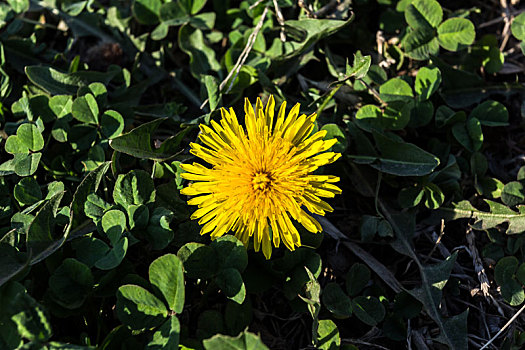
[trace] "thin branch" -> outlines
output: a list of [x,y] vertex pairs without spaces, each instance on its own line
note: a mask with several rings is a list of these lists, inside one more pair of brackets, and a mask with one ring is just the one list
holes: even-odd
[[382,105],[380,106],[384,108],[387,104],[386,102],[382,100],[379,93],[365,81],[363,79],[359,79],[360,82],[363,83],[368,90],[373,96],[373,97]]
[[306,5],[305,0],[298,0],[297,3],[297,5],[305,11],[308,18],[315,18],[314,10],[313,9],[311,4],[307,4]]
[[249,10],[251,10],[256,7],[263,1],[265,0],[257,0],[255,3],[250,6],[249,5]]
[[327,4],[314,13],[314,17],[317,18],[321,17],[327,14],[337,7],[340,3],[340,1],[338,0],[332,0]]
[[485,349],[494,342],[494,340],[500,336],[506,328],[508,328],[517,318],[525,309],[525,303],[520,309],[519,311],[515,313],[513,317],[509,320],[497,334],[493,337],[482,347],[479,349],[481,350]]
[[503,8],[505,25],[502,34],[503,39],[501,44],[500,47],[500,51],[504,51],[506,45],[510,37],[511,22],[512,22],[513,17],[510,12],[509,6],[507,2],[507,0],[500,0],[501,7]]
[[255,42],[256,38],[258,34],[261,29],[268,11],[268,7],[265,7],[260,19],[253,31],[249,37],[246,45],[234,66],[225,79],[220,83],[219,90],[222,92],[227,82],[229,81],[233,74],[235,74],[226,92],[227,93],[231,90],[241,68],[244,64]]
[[273,2],[276,14],[277,20],[280,26],[281,26],[280,33],[280,39],[282,42],[286,42],[286,36],[284,32],[284,29],[285,21],[279,6],[278,5],[277,0],[273,0]]

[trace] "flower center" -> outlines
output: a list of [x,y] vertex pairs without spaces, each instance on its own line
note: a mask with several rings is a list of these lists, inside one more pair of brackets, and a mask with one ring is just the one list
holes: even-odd
[[252,179],[252,183],[254,190],[257,190],[264,191],[270,188],[272,181],[271,177],[266,173],[262,172],[260,173],[256,173],[254,174]]

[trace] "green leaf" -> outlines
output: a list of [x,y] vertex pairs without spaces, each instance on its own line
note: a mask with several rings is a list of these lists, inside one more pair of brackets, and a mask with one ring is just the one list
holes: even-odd
[[488,169],[488,163],[487,159],[483,154],[479,152],[476,152],[471,155],[470,161],[471,173],[476,176],[480,177],[484,176]]
[[169,2],[163,3],[160,9],[159,14],[160,20],[163,22],[167,22],[171,25],[180,25],[187,22],[190,18],[189,13],[180,0],[176,2]]
[[502,296],[510,305],[515,306],[522,304],[525,299],[525,294],[521,285],[516,281],[515,276],[518,269],[518,265],[519,263],[517,258],[513,256],[508,256],[499,260],[494,269],[494,277],[497,283],[501,288],[501,292]]
[[18,13],[26,12],[29,8],[30,4],[29,5],[29,0],[7,0],[7,3],[11,6],[12,10]]
[[199,80],[201,74],[206,74],[218,71],[221,68],[219,63],[216,58],[215,51],[206,45],[202,31],[186,24],[179,29],[178,38],[179,48],[190,57],[190,68],[192,75]]
[[29,151],[36,152],[41,150],[44,146],[44,140],[40,131],[36,125],[31,123],[24,123],[18,127],[16,135],[10,135],[6,141],[5,148],[6,152],[13,154],[22,153],[29,153]]
[[345,132],[341,127],[336,124],[326,124],[320,129],[325,131],[326,129],[327,133],[324,140],[337,139],[338,142],[330,149],[334,152],[342,153],[347,149],[348,143]]
[[361,223],[360,228],[361,240],[364,242],[368,242],[372,241],[373,238],[377,232],[377,230],[380,219],[379,217],[367,215],[364,215]]
[[445,197],[443,193],[439,187],[435,184],[433,183],[429,183],[427,184],[426,184],[424,188],[423,188],[425,196],[425,200],[424,202],[426,207],[430,209],[437,209],[443,204]]
[[380,219],[382,220],[379,220],[379,224],[377,226],[377,233],[379,236],[380,237],[394,237],[394,232],[392,229],[392,227],[388,221],[384,219]]
[[370,68],[371,62],[371,56],[362,56],[361,52],[359,49],[354,55],[353,65],[351,67],[346,64],[346,77],[350,77],[354,76],[356,80],[364,78],[367,74]]
[[89,150],[94,144],[96,140],[97,136],[97,127],[84,124],[77,125],[72,126],[68,133],[67,138],[72,148],[79,151],[85,150]]
[[441,22],[443,18],[443,11],[440,5],[437,1],[433,0],[413,0],[405,9],[405,18],[409,26],[415,29],[421,28],[428,29],[437,28]]
[[[21,254],[17,249],[10,245],[0,241],[0,266],[2,266],[2,269],[0,269],[0,287],[19,274],[26,269],[29,264],[29,260],[26,254]],[[0,297],[2,297],[1,292]]]
[[260,339],[259,337],[249,332],[244,331],[236,337],[232,337],[220,334],[217,334],[212,337],[208,339],[203,340],[204,349],[209,350],[269,350]]
[[242,304],[238,304],[232,301],[227,301],[224,316],[226,326],[230,334],[237,334],[241,332],[248,327],[251,323],[253,319],[253,312],[252,305],[249,298]]
[[379,90],[382,101],[383,99],[385,102],[398,101],[403,101],[408,102],[412,100],[413,96],[412,88],[410,86],[407,82],[399,78],[392,78],[380,86]]
[[[22,347],[24,343],[22,339],[21,332],[18,331],[17,326],[12,320],[6,319],[3,323],[2,327],[0,329],[0,339],[2,346],[6,349],[18,349]],[[0,4],[0,12],[1,10],[1,6],[5,4]],[[0,24],[1,26],[1,21]]]
[[521,13],[513,19],[511,26],[511,31],[514,37],[521,41],[525,40],[525,13]]
[[87,155],[87,159],[81,161],[83,168],[84,171],[87,172],[95,170],[97,167],[104,163],[105,159],[105,153],[103,148],[99,145],[94,145],[94,146],[90,148]]
[[217,268],[218,260],[214,249],[209,246],[200,243],[190,242],[181,247],[178,252],[177,255],[184,264],[184,269],[187,276],[191,278],[209,278],[214,275]]
[[86,1],[74,0],[67,0],[63,2],[62,1],[61,7],[63,11],[72,16],[77,16],[83,11],[86,6]]
[[97,222],[101,219],[104,213],[111,208],[111,205],[94,193],[92,193],[87,196],[86,201],[84,205],[84,212],[86,216],[92,219]]
[[424,101],[416,100],[412,100],[405,108],[409,109],[408,116],[409,114],[409,119],[408,126],[414,128],[421,127],[427,125],[431,121],[434,114],[434,107],[431,101],[428,100]]
[[163,323],[168,314],[167,310],[164,303],[147,290],[137,285],[128,284],[119,287],[117,293],[116,312],[120,321],[132,329],[137,330],[155,327]]
[[452,128],[452,132],[457,141],[470,152],[478,151],[481,147],[484,139],[483,135],[480,121],[476,118],[472,118],[467,120],[466,124],[462,123],[456,123]]
[[406,187],[401,190],[398,195],[398,200],[402,208],[409,208],[417,206],[422,200],[425,193],[422,187],[416,185],[414,186]]
[[[126,208],[128,213],[129,223],[130,230],[137,229],[142,229],[148,226],[148,223],[150,219],[150,213],[148,207],[143,204],[138,205],[130,205]],[[166,240],[166,233],[162,232],[165,228],[169,229],[169,220],[165,226],[167,220],[162,220],[163,216],[161,216],[158,221],[152,222],[152,224],[159,227],[154,227],[152,231],[155,231],[152,233],[147,233],[146,237],[154,247],[154,249],[158,249],[157,246],[164,246],[170,242],[164,243]],[[161,211],[166,210],[162,207],[153,209],[156,211],[160,210]],[[158,234],[160,230],[160,237],[153,237],[152,235]]]
[[522,263],[519,267],[515,274],[518,281],[523,285],[525,285],[525,263]]
[[325,320],[319,320],[319,323],[317,337],[317,343],[316,345],[318,349],[325,350],[332,350],[339,349],[341,342],[338,329],[336,325],[332,320],[327,319]]
[[462,218],[467,218],[476,220],[471,226],[475,229],[480,230],[485,230],[496,227],[498,225],[506,222],[508,225],[507,234],[516,234],[525,232],[525,206],[522,205],[518,206],[519,213],[514,211],[502,204],[488,200],[484,200],[489,206],[490,210],[489,212],[481,211],[472,206],[468,201],[464,200],[449,207],[442,207],[439,212],[445,220],[454,220]]
[[203,340],[201,339],[207,338],[220,333],[224,333],[224,319],[221,313],[216,310],[208,309],[201,313],[198,318],[197,323],[197,338]]
[[492,126],[508,126],[508,112],[505,106],[499,102],[491,100],[488,100],[475,107],[470,114],[468,118],[475,118],[480,121],[481,125]]
[[63,118],[65,119],[55,121],[52,128],[51,133],[51,134],[56,141],[64,143],[68,140],[68,133],[70,129],[70,128],[69,124],[64,120],[67,118]]
[[39,153],[23,154],[19,153],[15,155],[13,160],[14,166],[14,172],[19,176],[29,176],[34,174],[38,168],[42,154],[43,153],[37,152]]
[[415,261],[419,267],[421,279],[421,286],[409,291],[411,295],[423,304],[427,313],[438,325],[441,332],[439,336],[440,341],[447,345],[452,349],[456,349],[467,350],[467,333],[466,312],[447,319],[443,318],[440,309],[442,294],[442,290],[447,282],[456,259],[457,253],[453,253],[450,257],[440,263],[428,266],[423,264],[414,250],[412,244],[412,240],[415,230],[415,216],[414,211],[390,216],[389,220],[394,230],[396,236],[396,240],[391,246],[400,253],[406,255]]
[[353,14],[347,21],[327,19],[318,19],[306,18],[298,20],[289,20],[285,21],[285,29],[296,37],[298,41],[287,41],[285,44],[285,54],[275,57],[276,60],[285,60],[290,59],[299,55],[311,48],[313,44],[324,38],[329,36],[335,33],[353,21],[354,17]]
[[338,284],[333,282],[328,284],[323,288],[322,293],[322,301],[325,307],[332,313],[337,317],[348,317],[352,315],[352,306],[351,299],[346,295]]
[[[185,16],[184,20],[175,20],[167,22],[163,22],[159,23],[157,27],[151,32],[151,39],[156,41],[163,40],[168,34],[170,28],[170,24],[179,24],[187,22],[188,19],[189,21],[189,17]],[[165,4],[162,5],[173,4],[177,4],[175,3],[170,3],[172,2]],[[162,7],[161,10],[162,12]]]
[[95,268],[96,267],[102,270],[111,270],[115,268],[120,265],[125,256],[127,252],[128,246],[128,237],[122,237],[116,242],[112,242],[113,248],[106,253],[104,257],[100,258],[95,264]]
[[505,185],[501,194],[501,198],[504,204],[508,206],[513,206],[525,203],[525,188],[523,183],[516,181],[512,181]]
[[371,277],[371,272],[366,265],[359,263],[354,263],[350,269],[347,273],[345,279],[346,290],[350,296],[354,296],[361,292],[369,282]]
[[10,245],[10,248],[13,244],[12,241],[9,241],[10,234],[11,232],[21,234],[27,234],[30,225],[36,216],[29,214],[23,214],[22,211],[14,214],[11,218],[11,224],[14,230],[15,231],[9,231],[2,240]]
[[164,297],[170,309],[179,315],[182,312],[184,304],[185,294],[185,290],[183,270],[183,265],[181,260],[174,254],[165,254],[152,262],[149,267],[149,278],[150,282],[153,286],[157,287]]
[[467,327],[468,309],[460,314],[447,318],[443,318],[443,326],[448,332],[447,336],[442,332],[437,339],[437,340],[444,344],[452,344],[451,347],[453,349],[468,349],[467,334]]
[[214,240],[210,246],[214,249],[217,259],[220,268],[224,269],[229,268],[234,268],[241,272],[245,269],[248,263],[248,257],[246,248],[239,239],[232,235],[225,235]]
[[306,271],[308,278],[304,287],[304,297],[300,294],[298,295],[303,301],[307,303],[308,310],[313,318],[312,329],[312,334],[314,337],[317,333],[318,317],[321,307],[321,302],[320,297],[321,291],[321,287],[314,273],[312,273],[308,267],[304,265],[304,271]]
[[181,0],[180,2],[182,7],[189,13],[193,15],[197,14],[205,5],[207,1],[208,0]]
[[28,148],[25,144],[18,136],[19,135],[12,135],[10,136],[9,136],[5,143],[5,150],[6,152],[11,154],[24,153],[29,153],[29,149]]
[[429,59],[431,55],[437,55],[439,52],[439,42],[437,37],[434,31],[422,28],[418,28],[411,31],[406,34],[402,41],[402,46],[407,56],[413,59],[418,60],[424,60]]
[[53,273],[49,279],[49,288],[52,297],[59,305],[68,309],[75,309],[80,307],[84,302],[88,296],[94,284],[94,278],[89,267],[75,259],[67,258],[62,263]]
[[121,211],[117,209],[112,209],[104,213],[101,219],[101,226],[103,231],[109,239],[112,245],[116,244],[118,242],[126,228],[126,215]]
[[101,117],[100,123],[101,125],[101,131],[104,136],[108,139],[113,139],[117,137],[121,134],[124,129],[124,120],[120,113],[113,110],[107,110]]
[[62,245],[67,237],[66,233],[57,237],[54,235],[55,231],[55,218],[61,200],[65,192],[60,192],[47,201],[40,209],[29,227],[26,240],[27,250],[32,253],[31,265],[35,264],[50,255]]
[[455,112],[451,109],[445,105],[442,105],[437,108],[435,118],[435,123],[438,128],[440,128],[448,125],[452,125],[459,122],[465,122],[467,118],[464,111]]
[[16,200],[23,205],[29,205],[33,204],[37,202],[43,198],[42,192],[38,183],[34,178],[30,177],[26,177],[21,179],[20,181],[14,188],[13,194]]
[[159,12],[162,4],[161,0],[134,0],[132,6],[132,11],[135,18],[140,24],[149,25],[153,25],[159,23]]
[[81,225],[86,218],[86,214],[84,212],[84,206],[89,195],[96,192],[101,181],[104,175],[107,171],[111,163],[109,162],[105,162],[96,169],[91,172],[85,177],[77,188],[72,200],[70,208],[71,215],[68,227],[69,232]]
[[168,318],[153,334],[150,341],[144,349],[153,350],[159,350],[163,349],[172,350],[179,350],[180,327],[180,323],[177,317],[173,315]]
[[400,130],[404,128],[409,124],[411,117],[411,112],[410,107],[417,101],[413,100],[407,103],[400,101],[395,101],[391,102],[385,107],[381,122],[383,128],[390,130]]
[[416,76],[415,87],[415,91],[421,100],[427,100],[436,92],[439,87],[441,83],[441,73],[439,69],[435,67],[433,68],[426,67],[422,67],[418,72]]
[[[286,279],[283,286],[283,290],[285,297],[291,300],[304,290],[305,286],[310,286],[309,288],[314,297],[318,294],[317,286],[320,288],[316,279],[319,277],[322,265],[321,257],[315,252],[306,250],[302,250],[301,253],[293,255],[295,252],[290,253],[284,257],[280,264],[287,267]],[[315,311],[316,304],[317,300],[314,300],[314,304],[311,304],[312,308],[309,312]],[[292,268],[291,266],[296,266]]]
[[218,286],[227,297],[232,300],[241,305],[244,301],[246,296],[246,291],[244,283],[241,275],[237,269],[233,268],[227,268],[220,270],[215,279]]
[[476,118],[471,118],[467,120],[466,128],[469,136],[472,142],[472,151],[476,151],[480,150],[483,143],[483,139],[484,139],[483,135],[480,121]]
[[15,174],[15,164],[14,159],[10,159],[0,164],[0,176],[4,176],[13,174],[14,172]]
[[352,305],[354,312],[355,316],[364,323],[371,326],[375,326],[384,319],[385,315],[385,309],[381,302],[377,298],[370,296],[356,296],[352,301]]
[[476,33],[473,23],[467,19],[459,17],[455,17],[445,20],[438,28],[438,39],[441,46],[450,51],[457,51],[463,47],[471,45],[474,41]]
[[88,94],[78,97],[73,101],[72,110],[72,114],[74,118],[84,123],[93,124],[98,124],[98,120],[99,110],[97,102],[94,96],[90,92]]
[[206,91],[208,97],[208,101],[210,109],[210,111],[214,111],[217,107],[221,101],[221,97],[219,87],[219,83],[218,79],[213,76],[209,75],[204,75],[203,78]]
[[127,133],[110,140],[110,146],[117,151],[131,155],[138,158],[142,158],[160,161],[168,160],[180,152],[180,144],[188,131],[192,129],[191,127],[186,128],[179,132],[179,133],[164,140],[160,147],[154,149],[152,145],[153,143],[150,138],[163,121],[167,120],[167,118],[160,118],[143,124]]
[[479,186],[478,190],[480,194],[485,196],[488,198],[492,199],[496,198],[500,198],[503,190],[504,184],[499,180],[495,178],[487,177],[483,177],[480,179],[478,179],[478,186]]
[[114,187],[113,196],[115,203],[119,204],[126,208],[130,205],[138,205],[142,204],[153,203],[155,199],[155,190],[153,181],[148,173],[143,170],[133,170],[125,175],[120,174],[118,177]]
[[43,306],[36,302],[30,295],[24,291],[18,293],[14,298],[10,299],[10,308],[12,311],[11,321],[15,323],[20,336],[31,341],[40,342],[46,342],[52,335],[51,326]]
[[400,176],[422,176],[431,173],[439,164],[439,159],[427,152],[412,144],[391,138],[375,132],[373,132],[374,138],[381,156],[377,157],[367,156],[356,157],[356,158],[367,159],[371,160],[370,166],[378,170],[383,172]]
[[378,106],[374,105],[365,105],[359,108],[355,116],[357,125],[361,128],[371,133],[372,129],[378,130],[382,130],[382,111]]
[[74,95],[81,86],[85,85],[85,82],[80,78],[73,75],[60,72],[51,67],[39,66],[25,66],[25,72],[29,80],[52,95]]
[[101,259],[105,257],[110,250],[107,244],[101,240],[93,237],[83,237],[73,242],[73,247],[76,252],[77,259],[91,268]]
[[163,249],[167,247],[172,240],[174,236],[174,232],[170,227],[170,223],[174,216],[173,212],[165,208],[161,207],[156,207],[153,211],[149,220],[149,224],[147,228],[147,232],[146,237],[151,244],[153,249]]
[[56,118],[59,119],[65,118],[67,119],[71,117],[72,108],[73,100],[72,96],[68,95],[58,95],[50,98],[48,103],[49,107],[52,111]]

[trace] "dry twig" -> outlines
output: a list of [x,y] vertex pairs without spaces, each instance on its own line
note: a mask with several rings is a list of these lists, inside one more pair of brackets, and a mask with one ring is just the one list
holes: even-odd
[[285,21],[279,6],[278,5],[277,0],[273,0],[273,2],[276,14],[277,20],[280,26],[281,26],[280,33],[280,39],[282,42],[286,42],[286,36],[284,30]]
[[480,287],[482,292],[484,296],[488,302],[490,283],[484,269],[483,263],[479,255],[478,249],[475,244],[475,235],[471,227],[469,226],[466,232],[466,237],[470,252],[471,252],[472,259],[476,274],[480,283]]
[[225,79],[221,83],[219,86],[221,93],[229,79],[234,75],[232,79],[228,88],[225,93],[228,93],[231,89],[238,75],[241,68],[244,64],[255,42],[257,36],[262,27],[268,11],[268,7],[265,7],[260,19],[253,31],[248,38],[247,43],[240,55],[234,66]]
[[492,342],[500,336],[506,328],[508,328],[518,317],[525,309],[525,303],[519,310],[519,311],[515,313],[513,317],[503,326],[497,334],[493,337],[482,347],[479,349],[481,350],[485,349],[492,344]]
[[502,34],[503,39],[499,50],[503,52],[506,45],[510,37],[510,35],[511,23],[513,18],[510,12],[509,6],[507,2],[507,0],[500,0],[501,7],[503,8],[505,25]]

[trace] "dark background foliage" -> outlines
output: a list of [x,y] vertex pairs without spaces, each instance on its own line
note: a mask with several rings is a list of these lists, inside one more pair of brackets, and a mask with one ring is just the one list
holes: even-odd
[[[525,20],[520,1],[353,0],[277,1],[135,0],[6,0],[0,4],[0,349],[28,348],[71,349],[169,348],[196,349],[458,349],[477,348],[520,349],[525,342],[522,311],[525,279],[525,145],[523,91]],[[319,171],[340,176],[343,194],[330,201],[335,211],[320,221],[325,231],[317,236],[302,231],[303,247],[293,252],[276,248],[270,261],[229,235],[212,242],[190,218],[192,210],[178,191],[185,185],[179,164],[193,160],[188,143],[197,141],[198,125],[220,117],[219,108],[232,106],[242,121],[244,97],[267,99],[271,94],[280,102],[301,103],[301,113],[318,113],[317,129],[327,129],[327,137],[340,140],[332,149],[343,154],[339,161]]]

